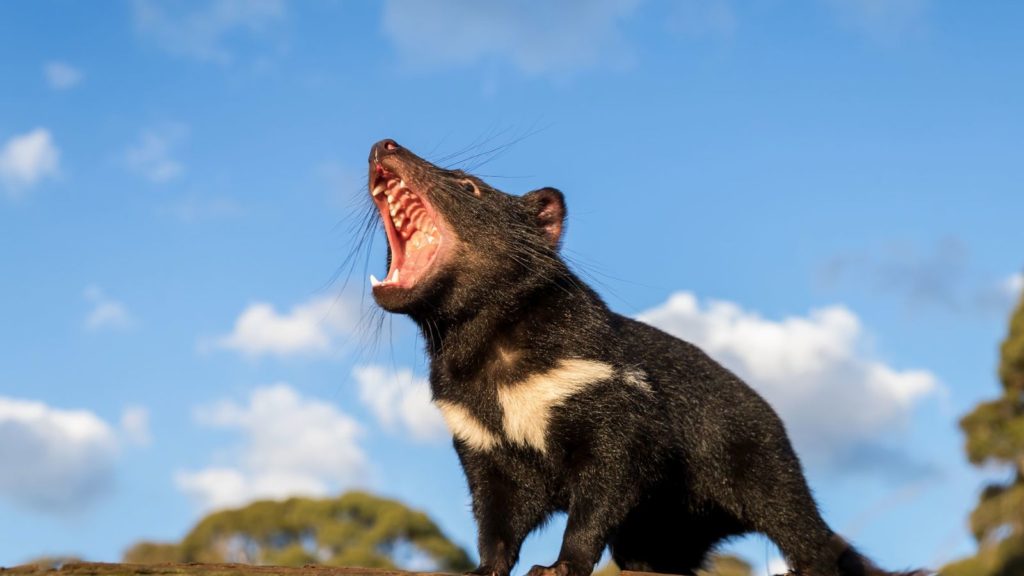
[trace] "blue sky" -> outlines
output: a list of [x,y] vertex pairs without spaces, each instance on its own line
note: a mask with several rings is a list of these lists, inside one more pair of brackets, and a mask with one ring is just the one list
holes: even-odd
[[[365,158],[371,143],[388,136],[430,159],[450,155],[513,194],[550,184],[565,191],[570,213],[564,252],[615,308],[698,343],[761,391],[785,418],[828,521],[886,566],[937,565],[973,550],[965,519],[984,481],[1004,473],[965,465],[956,420],[975,403],[996,393],[996,349],[1023,278],[1024,148],[1024,5],[1014,2],[962,3],[914,0],[496,2],[386,0],[379,3],[215,0],[211,2],[0,3],[0,319],[0,566],[55,552],[113,561],[137,539],[178,539],[209,508],[292,493],[327,494],[358,486],[402,499],[431,513],[454,539],[471,549],[475,538],[464,481],[438,416],[429,403],[420,340],[406,320],[390,317],[376,336],[367,326],[368,273],[384,270],[380,239],[346,284],[335,276],[353,245],[352,216],[365,208]],[[520,567],[555,558],[558,523],[529,542]],[[776,554],[754,537],[731,546],[761,567]],[[482,167],[470,156],[500,147]]]

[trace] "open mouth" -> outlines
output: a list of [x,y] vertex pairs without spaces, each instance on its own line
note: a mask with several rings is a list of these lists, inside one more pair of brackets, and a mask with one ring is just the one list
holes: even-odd
[[440,220],[433,208],[425,198],[412,190],[399,175],[389,171],[377,163],[371,183],[371,195],[380,212],[389,245],[389,268],[383,281],[371,275],[370,280],[374,290],[392,287],[408,289],[413,287],[428,270],[436,258],[443,240],[438,224]]

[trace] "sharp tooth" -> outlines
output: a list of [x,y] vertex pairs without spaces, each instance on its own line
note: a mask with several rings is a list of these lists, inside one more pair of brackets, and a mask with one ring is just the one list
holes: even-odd
[[397,228],[402,228],[403,223],[405,219],[401,216],[400,216],[394,220]]
[[392,217],[397,213],[398,209],[399,208],[391,204],[389,212]]
[[396,268],[393,273],[392,276],[391,282],[395,283],[399,282],[399,270]]
[[369,278],[371,283],[371,287],[375,287],[383,282],[379,281],[372,273]]
[[379,185],[377,187],[372,190],[372,194],[373,198],[378,196],[384,192],[384,187]]

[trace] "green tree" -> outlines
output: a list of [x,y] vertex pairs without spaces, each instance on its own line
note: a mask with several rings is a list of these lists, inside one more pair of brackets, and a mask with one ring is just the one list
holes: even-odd
[[698,572],[698,576],[753,576],[753,571],[752,566],[747,562],[740,558],[735,556],[724,554],[716,554],[712,559],[707,569]]
[[56,570],[67,564],[83,562],[80,557],[68,555],[69,556],[58,555],[54,556],[43,556],[35,558],[24,563],[25,566],[34,566],[39,567],[45,570]]
[[978,543],[978,553],[973,557],[956,562],[941,571],[946,576],[1019,576],[1024,574],[1024,294],[1010,321],[1009,333],[1002,345],[999,375],[1002,385],[1002,394],[996,399],[982,403],[960,421],[961,427],[966,435],[966,452],[971,463],[977,465],[992,463],[1004,465],[1009,469],[1010,477],[1007,481],[990,483],[982,492],[979,503],[970,516],[970,523],[973,534]]
[[179,545],[175,543],[168,543],[143,541],[134,545],[123,554],[123,561],[126,563],[139,564],[147,564],[170,563],[182,561],[182,553]]
[[460,572],[473,568],[466,551],[448,540],[436,525],[424,513],[412,510],[396,501],[380,498],[361,492],[351,492],[334,499],[291,498],[285,501],[258,501],[241,508],[215,512],[202,519],[179,544],[140,542],[126,552],[124,561],[142,563],[173,562],[234,562],[290,566],[313,564],[430,570]]

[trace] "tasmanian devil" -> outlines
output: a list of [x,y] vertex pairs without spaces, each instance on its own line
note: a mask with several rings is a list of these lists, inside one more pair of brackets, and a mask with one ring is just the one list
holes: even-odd
[[373,297],[384,310],[408,315],[421,329],[429,356],[431,393],[452,433],[454,445],[468,481],[478,528],[480,565],[473,573],[485,576],[509,576],[526,536],[558,510],[568,514],[560,555],[550,567],[534,566],[528,576],[589,576],[606,545],[622,569],[693,575],[719,541],[748,532],[761,532],[777,544],[795,573],[808,576],[886,575],[835,534],[821,517],[780,418],[754,390],[695,346],[642,323],[612,312],[597,294],[573,273],[558,253],[566,216],[563,194],[547,187],[518,196],[509,195],[462,171],[443,169],[424,160],[389,139],[371,147],[368,189],[382,218],[389,246],[389,268],[383,281],[371,277]]

